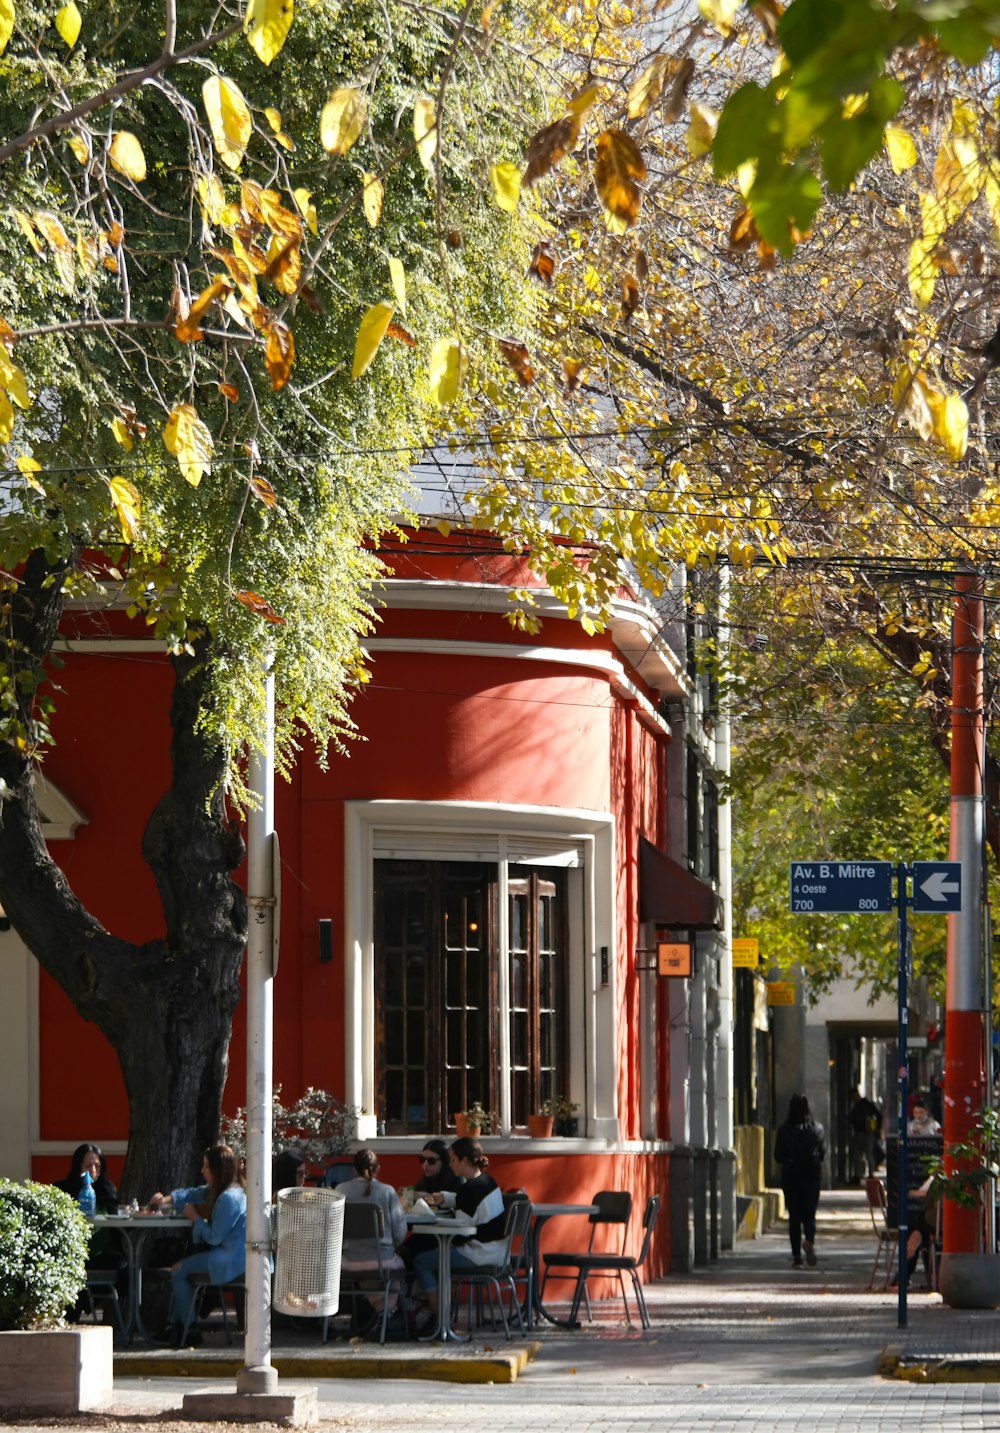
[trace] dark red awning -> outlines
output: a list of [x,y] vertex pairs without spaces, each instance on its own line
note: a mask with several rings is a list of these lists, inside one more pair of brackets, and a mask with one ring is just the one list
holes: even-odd
[[641,921],[652,921],[659,927],[713,930],[721,930],[724,923],[724,905],[716,891],[660,850],[641,835],[639,841],[639,916]]

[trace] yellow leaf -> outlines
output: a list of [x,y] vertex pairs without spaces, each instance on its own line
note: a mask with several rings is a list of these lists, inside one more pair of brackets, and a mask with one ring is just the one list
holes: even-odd
[[5,443],[9,441],[12,435],[14,426],[14,411],[4,392],[0,389],[0,443]]
[[124,541],[128,543],[133,543],[138,533],[141,510],[141,503],[139,493],[132,483],[116,475],[108,481],[113,506],[120,524]]
[[655,103],[662,93],[670,65],[669,57],[658,53],[650,62],[631,85],[627,96],[628,114],[631,119],[640,118],[646,114],[651,104]]
[[34,211],[32,218],[35,226],[44,236],[53,255],[53,260],[58,273],[69,293],[74,292],[74,248],[58,218],[47,211]]
[[198,415],[193,405],[187,402],[174,405],[163,431],[163,440],[167,451],[177,458],[183,476],[192,486],[197,487],[203,475],[211,470],[211,462],[214,445],[210,431]]
[[196,185],[196,192],[203,216],[208,223],[214,224],[218,222],[226,207],[226,202],[223,188],[217,176],[213,172],[210,176],[200,175]]
[[369,308],[361,320],[357,334],[352,366],[352,378],[356,379],[365,373],[372,362],[382,341],[394,311],[394,305],[386,302],[381,302]]
[[935,238],[917,238],[911,245],[909,250],[908,273],[910,291],[916,307],[921,311],[927,307],[933,296],[936,280],[937,267],[932,257],[939,241]]
[[84,166],[88,163],[90,155],[88,146],[83,136],[78,133],[73,133],[68,136],[68,143],[72,152],[80,164]]
[[320,128],[321,141],[326,151],[339,155],[346,153],[361,135],[366,121],[367,109],[365,97],[361,91],[352,87],[342,87],[334,92],[321,113]]
[[203,337],[203,332],[200,326],[200,322],[211,303],[221,296],[226,297],[231,291],[230,285],[223,279],[217,277],[192,303],[186,315],[177,319],[174,330],[175,336],[180,342],[187,343],[195,341]]
[[0,0],[0,55],[5,49],[13,32],[15,18],[13,0]]
[[111,423],[112,433],[115,439],[127,452],[131,452],[134,445],[132,436],[127,424],[121,417],[115,417]]
[[428,371],[431,398],[441,407],[453,402],[458,395],[464,381],[467,365],[467,357],[459,339],[455,337],[443,337],[435,343],[430,356]]
[[622,225],[634,224],[638,218],[642,196],[640,187],[647,175],[647,168],[635,141],[623,131],[608,130],[597,137],[594,179],[600,200],[608,214]]
[[29,456],[23,455],[18,457],[16,465],[24,477],[27,484],[38,493],[45,495],[44,485],[33,475],[41,471],[41,466],[35,459]]
[[67,47],[72,48],[75,44],[81,31],[82,21],[80,13],[74,0],[70,1],[61,7],[55,16],[54,25]]
[[585,86],[567,105],[567,112],[582,120],[586,118],[599,96],[599,87],[595,82]]
[[140,142],[135,135],[128,131],[118,131],[113,136],[108,153],[112,167],[136,183],[142,182],[146,177],[147,171],[144,153]]
[[267,65],[275,58],[283,46],[293,19],[293,0],[248,0],[244,23],[244,28],[251,46],[262,62]]
[[893,172],[898,175],[913,166],[917,160],[916,146],[910,134],[905,130],[896,126],[887,126],[884,132],[884,144]]
[[935,189],[950,219],[972,204],[983,186],[984,172],[980,159],[978,146],[975,140],[966,135],[956,134],[945,139],[937,156],[933,174]]
[[312,193],[304,188],[296,188],[293,192],[296,203],[310,231],[314,236],[318,234],[318,218],[316,208],[311,202]]
[[274,391],[279,390],[287,382],[294,359],[294,340],[291,330],[282,322],[272,319],[263,326],[265,341],[264,363]]
[[253,125],[251,114],[239,87],[231,80],[219,75],[212,75],[203,83],[202,96],[216,150],[223,164],[233,170],[239,169],[252,133]]
[[449,537],[452,531],[452,524],[445,519],[442,519],[437,520],[436,527],[443,537]]
[[422,165],[428,172],[432,168],[438,140],[437,129],[437,112],[434,100],[427,96],[419,96],[414,103],[413,122],[413,132],[419,158]]
[[281,118],[280,111],[272,107],[265,107],[263,112],[272,130],[276,133],[280,132],[281,128]]
[[381,215],[384,197],[384,188],[380,180],[373,174],[364,171],[362,175],[363,193],[362,197],[364,213],[367,221],[371,227],[375,227],[379,222]]
[[723,36],[728,37],[732,30],[735,17],[740,6],[741,0],[698,0],[698,8],[700,12]]
[[492,165],[490,171],[490,178],[494,201],[503,211],[514,214],[517,210],[521,186],[521,173],[517,165],[510,162],[503,162]]
[[401,313],[406,314],[406,288],[405,273],[402,263],[398,258],[390,257],[388,263],[392,287]]
[[967,448],[969,415],[967,405],[957,392],[951,392],[947,395],[933,394],[930,399],[934,435],[953,461],[959,461],[965,454]]
[[37,256],[44,253],[44,246],[39,239],[36,231],[28,215],[17,209],[13,211],[16,222]]
[[694,157],[698,157],[710,151],[718,123],[718,113],[709,106],[695,102],[688,105],[690,123],[685,137],[689,152]]

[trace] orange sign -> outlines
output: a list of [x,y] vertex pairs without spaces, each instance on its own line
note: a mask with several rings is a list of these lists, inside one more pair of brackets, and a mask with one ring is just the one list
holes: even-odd
[[691,967],[691,945],[687,944],[657,943],[657,967],[659,976],[680,977],[690,977],[692,972]]
[[796,982],[788,982],[772,981],[766,986],[768,1006],[794,1006],[796,1002]]
[[742,968],[757,969],[759,962],[758,938],[743,937],[745,938],[734,938],[732,942],[732,962],[734,968]]

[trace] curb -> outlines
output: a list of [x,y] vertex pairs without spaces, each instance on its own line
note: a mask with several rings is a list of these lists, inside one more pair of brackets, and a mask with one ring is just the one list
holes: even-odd
[[1000,1383],[1000,1358],[988,1355],[935,1354],[907,1353],[904,1347],[890,1344],[882,1350],[878,1362],[877,1372],[882,1378],[919,1383]]
[[[402,1378],[469,1384],[513,1384],[541,1346],[536,1342],[508,1352],[477,1353],[468,1356],[417,1354],[412,1356],[358,1352],[331,1358],[313,1354],[273,1353],[271,1361],[280,1378],[296,1380]],[[161,1354],[115,1354],[114,1377],[166,1377],[199,1379],[234,1378],[244,1365],[242,1358],[226,1355],[208,1358],[186,1355],[182,1352],[168,1352]]]

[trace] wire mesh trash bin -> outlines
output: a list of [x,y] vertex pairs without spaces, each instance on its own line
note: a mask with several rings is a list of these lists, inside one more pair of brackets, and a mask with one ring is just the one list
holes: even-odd
[[273,1308],[287,1315],[302,1317],[325,1317],[338,1312],[345,1198],[338,1191],[319,1188],[295,1187],[279,1191],[277,1197],[276,1262],[273,1299]]

